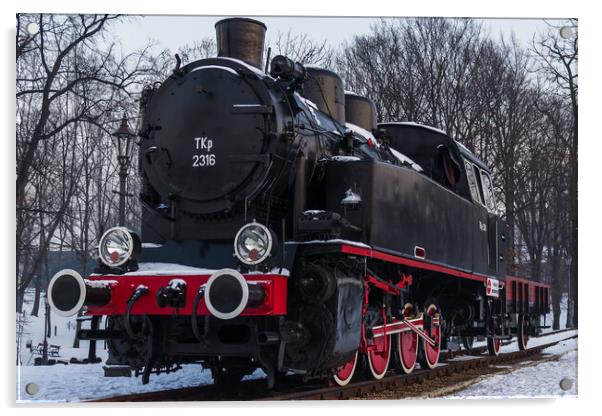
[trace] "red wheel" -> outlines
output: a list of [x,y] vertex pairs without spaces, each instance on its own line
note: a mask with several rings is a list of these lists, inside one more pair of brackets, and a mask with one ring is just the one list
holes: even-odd
[[487,337],[487,344],[488,352],[490,356],[496,356],[499,354],[500,350],[501,342],[499,338],[495,338],[490,336],[491,337]]
[[358,358],[358,352],[356,352],[350,361],[349,361],[341,367],[338,370],[333,377],[334,381],[340,386],[344,386],[348,384],[351,380],[355,372],[356,367]]
[[527,325],[527,321],[524,315],[520,314],[518,322],[518,334],[517,332],[518,344],[519,350],[526,350],[529,338]]
[[398,334],[397,339],[397,350],[399,363],[404,373],[408,374],[412,372],[417,362],[418,350],[418,337],[416,333],[412,331],[405,331]]
[[366,354],[369,368],[374,379],[382,379],[385,375],[388,369],[391,355],[391,335],[384,335],[386,336],[374,337],[368,343],[368,350]]
[[425,327],[424,331],[430,338],[435,340],[435,344],[433,347],[423,339],[422,342],[422,348],[420,356],[420,361],[421,367],[428,369],[432,369],[438,364],[441,348],[442,335],[441,330],[441,315],[439,309],[434,304],[430,304],[426,309],[425,316],[430,319],[430,323],[429,327]]

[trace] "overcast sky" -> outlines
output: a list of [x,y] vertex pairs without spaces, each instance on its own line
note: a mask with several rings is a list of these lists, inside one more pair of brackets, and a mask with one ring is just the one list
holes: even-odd
[[[143,47],[151,39],[157,42],[160,49],[167,48],[175,52],[182,45],[207,37],[215,38],[215,31],[214,26],[217,21],[227,16],[147,16],[119,23],[113,27],[113,32],[123,45],[124,53]],[[353,36],[368,33],[371,26],[379,19],[371,17],[367,18],[349,17],[274,17],[250,16],[265,23],[268,29],[266,35],[266,43],[269,47],[271,41],[275,40],[279,32],[285,33],[290,30],[294,33],[307,33],[311,39],[321,42],[325,39],[330,46],[338,47],[342,41],[351,41]],[[485,31],[492,37],[497,38],[501,35],[508,36],[514,32],[522,43],[527,46],[535,34],[546,32],[548,26],[543,19],[482,19]],[[559,21],[547,20],[548,23],[558,23]]]

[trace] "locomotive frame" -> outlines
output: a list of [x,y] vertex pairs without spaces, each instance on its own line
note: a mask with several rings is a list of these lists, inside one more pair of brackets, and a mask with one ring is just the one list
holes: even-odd
[[[418,362],[424,369],[437,366],[441,349],[454,347],[458,339],[469,348],[475,336],[486,337],[490,355],[498,355],[501,340],[517,337],[520,350],[527,347],[528,338],[542,331],[541,316],[548,312],[549,286],[506,275],[506,225],[498,214],[488,167],[467,149],[442,131],[412,123],[376,123],[374,105],[368,98],[345,92],[339,76],[327,70],[302,66],[281,55],[272,59],[270,75],[261,70],[265,25],[250,19],[227,19],[216,23],[220,56],[176,67],[174,74],[159,87],[146,90],[141,101],[140,163],[144,186],[141,198],[144,205],[141,246],[135,233],[120,227],[107,231],[97,270],[85,279],[72,269],[56,273],[48,288],[50,304],[56,312],[67,315],[84,307],[87,315],[107,317],[105,330],[98,327],[99,318],[79,334],[81,339],[107,340],[110,356],[107,364],[126,364],[140,373],[145,384],[153,372],[171,372],[184,363],[199,363],[212,370],[216,384],[236,382],[260,367],[266,372],[269,387],[290,370],[309,379],[329,377],[344,386],[360,371],[370,378],[382,379],[392,365],[409,374]],[[127,251],[122,247],[124,236],[129,236]]]

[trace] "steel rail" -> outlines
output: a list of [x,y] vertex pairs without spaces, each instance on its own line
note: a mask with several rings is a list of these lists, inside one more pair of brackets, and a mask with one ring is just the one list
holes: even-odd
[[[451,358],[463,355],[472,355],[486,353],[487,346],[476,347],[469,350],[451,351],[441,351],[441,362],[446,364],[431,370],[423,370],[419,369],[409,374],[396,374],[388,376],[380,380],[368,380],[355,382],[343,387],[336,386],[324,387],[323,383],[303,384],[301,376],[287,376],[276,390],[266,390],[266,382],[265,378],[249,380],[242,382],[234,389],[212,384],[142,393],[137,393],[90,400],[92,402],[144,402],[181,401],[213,401],[228,400],[232,401],[265,400],[324,400],[345,399],[362,395],[386,390],[464,371],[469,369],[483,367],[528,357],[537,354],[543,350],[566,340],[577,338],[578,334],[522,351],[516,351],[508,353],[501,353],[497,356],[482,356],[471,360],[455,361],[446,361]],[[542,334],[534,338],[540,338],[577,330],[572,328]],[[515,341],[502,343],[508,345]]]
[[446,362],[444,366],[439,366],[431,370],[418,370],[406,375],[392,375],[379,380],[370,380],[353,383],[343,387],[335,386],[312,390],[295,392],[289,394],[260,398],[260,400],[335,400],[348,399],[352,397],[359,397],[369,393],[375,393],[427,380],[459,373],[471,369],[487,367],[493,365],[526,358],[538,354],[543,350],[569,339],[578,338],[577,334],[553,342],[532,347],[526,350],[501,353],[496,356],[485,356],[469,360]]

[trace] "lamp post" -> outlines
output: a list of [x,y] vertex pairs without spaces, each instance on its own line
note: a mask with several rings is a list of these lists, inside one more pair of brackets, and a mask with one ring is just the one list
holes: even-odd
[[119,192],[115,192],[119,194],[119,225],[125,226],[125,197],[127,196],[126,191],[126,183],[130,161],[130,151],[132,140],[135,136],[135,134],[130,128],[128,122],[127,115],[124,113],[120,126],[112,135],[115,139],[118,152],[119,175],[120,183]]

